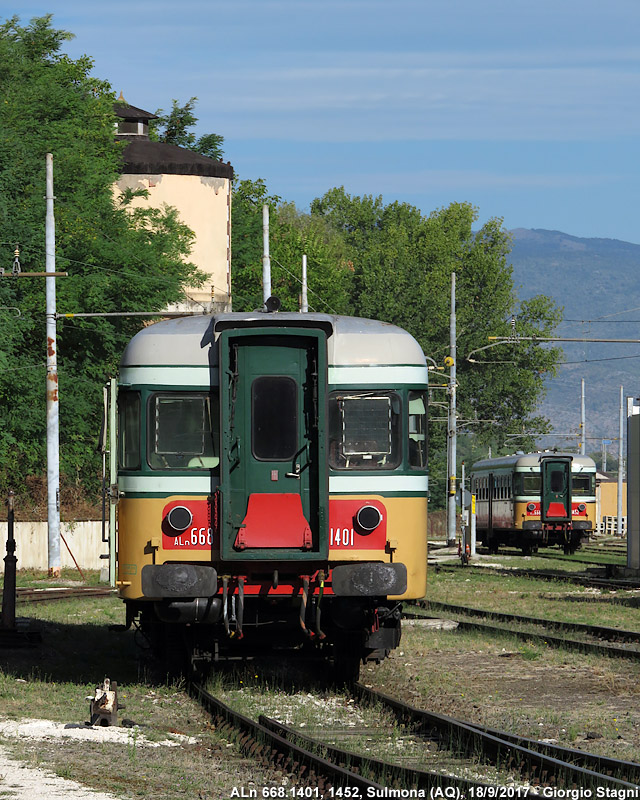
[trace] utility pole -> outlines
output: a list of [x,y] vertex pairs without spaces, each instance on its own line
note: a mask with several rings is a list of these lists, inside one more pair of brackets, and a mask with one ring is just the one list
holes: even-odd
[[581,422],[580,424],[581,434],[580,455],[586,455],[586,431],[585,427],[586,423],[585,406],[585,381],[583,377],[581,380]]
[[266,204],[263,205],[263,303],[265,307],[268,299],[271,295],[271,268],[269,246],[269,206]]
[[449,394],[448,467],[447,527],[447,546],[455,545],[456,535],[456,490],[457,432],[456,417],[457,413],[456,394],[456,310],[455,306],[456,288],[456,275],[454,271],[451,277],[450,341],[450,352],[449,357],[445,362],[450,367]]
[[302,259],[302,275],[301,298],[301,313],[308,313],[308,291],[307,268],[307,258],[306,254],[303,254]]
[[[620,389],[619,429],[618,464],[617,489],[617,526],[616,535],[621,538],[623,534],[622,527],[622,500],[623,478],[623,456],[624,450],[623,446],[624,426],[624,406],[623,385]],[[629,485],[626,490],[629,491]]]
[[46,385],[47,450],[48,570],[49,577],[58,578],[61,572],[60,541],[59,470],[59,413],[56,318],[55,253],[55,228],[53,182],[53,157],[51,153],[46,153],[46,226],[45,231],[46,273],[46,332],[47,340]]

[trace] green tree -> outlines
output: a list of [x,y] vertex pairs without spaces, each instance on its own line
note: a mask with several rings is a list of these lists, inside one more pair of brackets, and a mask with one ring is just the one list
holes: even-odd
[[320,218],[302,213],[291,203],[283,203],[279,197],[270,195],[263,180],[237,180],[234,184],[232,211],[232,257],[233,261],[232,284],[234,310],[252,310],[262,306],[263,204],[269,205],[270,213],[269,225],[272,293],[281,300],[283,310],[294,311],[300,309],[301,273],[302,256],[307,254],[308,299],[310,310],[327,313],[350,313],[352,268],[346,257],[343,237]]
[[154,140],[190,149],[215,160],[221,160],[224,153],[223,149],[224,137],[218,134],[211,133],[198,137],[189,129],[197,123],[198,119],[193,112],[198,98],[193,96],[181,107],[176,99],[172,99],[172,110],[166,114],[160,108],[156,113],[158,118],[150,120],[150,137]]
[[[549,336],[561,315],[549,298],[541,296],[518,305],[508,258],[511,240],[500,219],[491,219],[476,232],[472,230],[478,214],[470,204],[454,203],[427,216],[411,205],[396,202],[385,205],[380,197],[352,197],[341,188],[334,188],[311,204],[312,215],[320,216],[345,237],[348,258],[354,265],[352,305],[355,314],[396,323],[413,334],[426,354],[441,366],[449,352],[450,290],[452,273],[456,272],[457,354],[457,401],[460,431],[472,434],[477,445],[492,443],[496,449],[503,446],[511,433],[521,433],[523,424],[531,434],[547,432],[548,422],[534,413],[544,388],[544,375],[553,374],[561,351],[532,342],[503,345],[485,349],[489,335],[511,336],[511,317],[516,313],[515,334]],[[446,421],[447,396],[442,385],[431,390],[433,405],[430,431],[432,472],[440,490],[435,496],[441,501],[445,483]],[[433,384],[446,384],[449,372],[435,373]],[[518,446],[533,447],[536,436],[532,435]]]
[[[114,96],[108,84],[91,76],[92,62],[86,55],[74,60],[59,51],[72,34],[52,28],[50,15],[21,26],[16,16],[0,25],[0,231],[0,262],[10,268],[15,243],[20,246],[23,271],[43,271],[45,263],[45,153],[53,153],[56,227],[56,266],[71,276],[57,280],[57,304],[59,312],[156,311],[183,297],[183,287],[199,282],[199,274],[187,260],[193,236],[171,209],[126,210],[127,199],[114,203],[112,187],[118,177],[123,145],[113,141]],[[45,461],[45,288],[43,279],[0,277],[0,323],[3,343],[0,352],[0,491],[12,484],[19,489],[31,475],[42,475]],[[114,373],[125,344],[141,322],[119,317],[115,319],[66,320],[58,326],[61,452],[61,471],[66,484],[96,486],[99,466],[95,453],[104,379]]]

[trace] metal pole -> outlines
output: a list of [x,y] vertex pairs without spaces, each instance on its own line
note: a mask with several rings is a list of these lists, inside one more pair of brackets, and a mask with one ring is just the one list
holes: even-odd
[[621,538],[623,534],[622,527],[622,501],[623,479],[623,456],[624,450],[623,446],[624,426],[624,408],[623,385],[620,389],[619,429],[618,466],[617,489],[617,526],[616,535]]
[[456,403],[456,311],[455,307],[456,285],[456,275],[454,271],[451,277],[450,341],[450,370],[449,393],[450,398],[449,423],[449,453],[448,476],[447,531],[447,544],[450,546],[455,544],[456,534],[456,469],[457,455],[456,451],[457,441],[456,416],[457,412]]
[[10,490],[8,494],[7,533],[6,552],[3,584],[2,607],[2,612],[0,620],[0,627],[4,630],[15,630],[16,584],[16,569],[17,559],[15,555],[16,544],[14,536],[14,491]]
[[471,497],[470,520],[470,546],[471,556],[476,556],[476,495],[472,493]]
[[306,254],[303,254],[302,259],[302,279],[301,302],[301,313],[308,313],[308,294],[307,271],[307,258]]
[[627,567],[636,570],[640,569],[640,426],[640,407],[634,405],[633,398],[629,397],[627,401],[627,443],[626,447],[627,459]]
[[581,381],[581,422],[580,426],[581,430],[581,434],[580,455],[586,455],[586,450],[585,409],[585,382],[584,377]]
[[463,459],[461,463],[460,499],[461,508],[462,512],[461,517],[462,541],[463,555],[466,551],[466,547],[469,543],[468,538],[467,515],[467,510],[465,504],[465,500],[464,496],[465,492],[465,463]]
[[[61,570],[60,541],[59,474],[59,413],[56,324],[56,296],[55,277],[52,275],[45,278],[46,292],[46,326],[47,348],[46,401],[47,431],[48,541],[48,577],[59,577]],[[46,156],[46,273],[55,273],[55,230],[53,180],[53,156],[49,152]]]
[[266,301],[271,295],[271,269],[269,249],[269,208],[267,204],[263,204],[263,303],[266,307]]
[[116,509],[119,496],[117,466],[117,427],[116,423],[117,407],[117,382],[115,378],[111,378],[109,385],[110,396],[109,413],[109,464],[110,486],[109,521],[109,579],[111,588],[116,586],[116,553],[117,549],[116,532]]

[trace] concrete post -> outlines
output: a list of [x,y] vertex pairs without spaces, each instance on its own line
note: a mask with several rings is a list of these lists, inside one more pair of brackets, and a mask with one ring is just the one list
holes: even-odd
[[[46,334],[47,338],[46,407],[47,431],[48,541],[48,569],[49,577],[59,577],[61,570],[60,541],[59,474],[59,411],[56,320],[56,295],[55,276],[46,276]],[[53,156],[49,152],[46,156],[46,227],[45,231],[46,273],[55,273],[55,230],[53,180]]]

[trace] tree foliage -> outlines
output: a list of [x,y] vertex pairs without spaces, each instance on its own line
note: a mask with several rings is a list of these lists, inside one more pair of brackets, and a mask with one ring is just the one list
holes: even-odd
[[272,293],[281,300],[283,310],[294,311],[300,308],[302,256],[307,255],[308,301],[311,310],[328,313],[350,313],[352,268],[345,256],[344,242],[341,233],[335,231],[321,218],[299,212],[293,204],[282,202],[280,198],[269,194],[264,181],[239,180],[234,183],[232,210],[232,286],[234,310],[251,310],[262,307],[263,205],[268,204],[270,212],[269,231]]
[[[409,330],[435,364],[442,367],[449,350],[451,275],[456,273],[457,359],[457,400],[459,429],[473,434],[476,445],[492,443],[497,449],[505,445],[511,434],[528,434],[518,440],[518,447],[534,447],[535,434],[548,431],[548,422],[535,414],[546,374],[553,373],[561,351],[532,342],[501,345],[485,349],[489,336],[549,336],[559,318],[559,311],[548,297],[540,296],[518,305],[508,261],[510,238],[500,219],[492,219],[473,232],[478,212],[468,203],[454,203],[427,216],[411,205],[396,202],[385,205],[380,197],[352,197],[341,188],[334,188],[312,203],[312,216],[320,216],[343,235],[354,268],[352,303],[355,314],[389,321]],[[432,408],[430,432],[432,472],[445,476],[447,395],[445,387],[439,386],[431,390]],[[447,384],[448,370],[434,373],[433,384]],[[515,330],[510,324],[515,314]]]
[[[70,277],[57,279],[57,308],[62,313],[157,310],[183,297],[183,287],[198,282],[198,273],[188,261],[192,235],[171,209],[127,211],[126,202],[115,203],[112,188],[118,176],[123,145],[113,141],[114,96],[108,84],[91,76],[92,62],[86,55],[74,60],[59,52],[61,46],[72,34],[52,28],[50,15],[21,26],[16,16],[0,25],[0,194],[0,260],[10,269],[14,246],[19,244],[23,271],[45,270],[45,154],[53,153],[56,230],[56,268],[68,271]],[[0,277],[0,322],[3,344],[0,354],[0,489],[22,485],[29,475],[44,471],[46,422],[45,401],[45,279]],[[122,350],[141,322],[119,317],[115,322],[102,319],[66,320],[58,325],[58,352],[60,399],[61,472],[68,483],[95,484],[99,468],[95,451],[104,380],[115,372]]]
[[197,123],[198,119],[193,112],[198,98],[193,96],[182,107],[176,99],[172,100],[172,110],[165,114],[162,108],[156,112],[157,118],[150,120],[150,139],[190,149],[215,160],[221,160],[224,153],[223,149],[224,139],[222,135],[211,133],[198,137],[189,129]]

